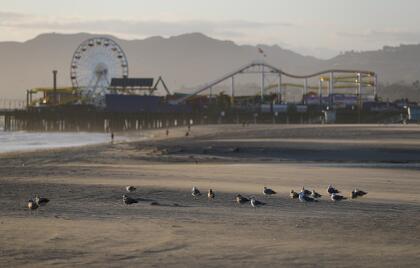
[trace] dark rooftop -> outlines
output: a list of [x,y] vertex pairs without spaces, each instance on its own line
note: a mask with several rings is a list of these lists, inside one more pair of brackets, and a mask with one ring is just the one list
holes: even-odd
[[110,87],[121,87],[126,88],[124,87],[139,88],[149,88],[153,87],[154,78],[112,78]]

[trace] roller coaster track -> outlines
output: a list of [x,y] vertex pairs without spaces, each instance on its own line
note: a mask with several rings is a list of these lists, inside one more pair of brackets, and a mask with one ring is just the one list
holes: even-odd
[[261,68],[261,72],[265,73],[278,74],[279,76],[283,76],[296,79],[308,79],[327,74],[337,73],[346,74],[359,74],[362,76],[374,77],[376,75],[373,71],[359,70],[333,69],[326,70],[311,74],[307,75],[296,75],[285,72],[280,69],[269,64],[263,61],[255,61],[241,67],[234,71],[230,72],[219,78],[211,82],[205,84],[199,87],[192,93],[186,96],[176,100],[171,103],[178,104],[184,102],[190,98],[210,89],[218,84],[239,74],[244,73],[248,70],[252,68],[257,67]]

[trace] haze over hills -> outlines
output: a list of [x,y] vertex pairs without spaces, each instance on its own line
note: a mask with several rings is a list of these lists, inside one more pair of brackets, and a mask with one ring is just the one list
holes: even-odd
[[[262,57],[255,46],[243,45],[237,45],[230,41],[217,40],[198,33],[193,33],[167,38],[153,37],[142,40],[122,40],[115,37],[110,37],[118,42],[125,52],[128,58],[131,77],[155,77],[162,75],[172,91],[182,91],[187,92],[197,86],[212,80],[249,62]],[[74,51],[81,42],[96,35],[83,33],[77,34],[59,34],[51,33],[39,35],[35,38],[22,43],[16,42],[0,42],[0,69],[1,79],[0,98],[24,98],[26,89],[43,86],[50,86],[52,79],[51,71],[56,68],[59,72],[58,86],[70,86],[70,62]],[[298,74],[305,74],[329,68],[347,68],[377,71],[381,84],[403,81],[410,84],[420,78],[420,45],[403,45],[399,47],[386,47],[382,50],[361,52],[348,52],[328,60],[321,60],[314,57],[304,56],[277,46],[260,45],[267,55],[266,61],[288,72]]]

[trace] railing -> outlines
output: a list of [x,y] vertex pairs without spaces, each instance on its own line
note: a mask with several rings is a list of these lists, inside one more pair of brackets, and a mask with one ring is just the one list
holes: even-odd
[[0,110],[4,111],[13,110],[22,110],[26,108],[27,104],[25,100],[17,99],[0,99]]

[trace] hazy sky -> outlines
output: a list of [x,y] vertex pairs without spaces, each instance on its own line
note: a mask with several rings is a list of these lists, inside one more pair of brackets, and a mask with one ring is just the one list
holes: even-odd
[[304,54],[327,57],[346,50],[367,50],[380,48],[384,45],[398,45],[402,43],[420,43],[420,0],[257,0],[139,0],[0,0],[0,41],[11,40],[23,41],[45,32],[63,32],[67,33],[82,32],[103,33],[112,34],[122,38],[139,39],[156,35],[170,36],[190,32],[202,32],[212,37],[232,40],[240,44],[277,44]]

